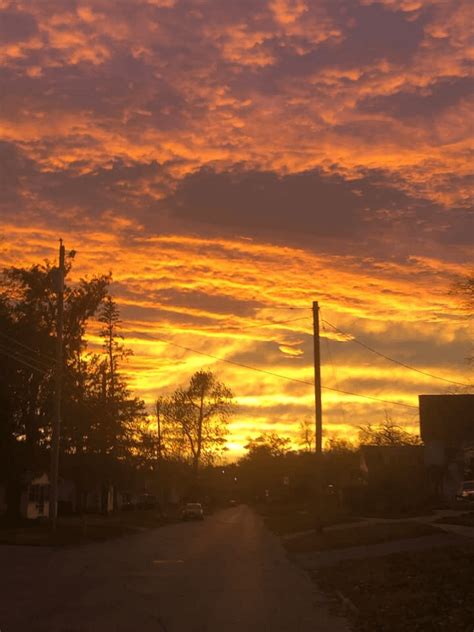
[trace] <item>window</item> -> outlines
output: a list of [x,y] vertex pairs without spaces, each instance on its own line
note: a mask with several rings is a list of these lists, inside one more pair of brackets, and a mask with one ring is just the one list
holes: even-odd
[[28,497],[29,502],[33,502],[40,503],[47,501],[49,498],[49,485],[33,484],[29,486]]
[[40,485],[34,484],[29,486],[29,501],[32,502],[38,502],[39,500],[39,495]]

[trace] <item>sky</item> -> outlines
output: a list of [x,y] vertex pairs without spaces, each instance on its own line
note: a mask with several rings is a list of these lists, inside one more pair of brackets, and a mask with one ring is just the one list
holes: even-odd
[[[229,449],[236,456],[250,437],[272,430],[298,441],[298,423],[313,416],[312,301],[320,304],[324,436],[355,438],[358,425],[391,419],[416,433],[418,427],[417,394],[456,392],[474,381],[467,360],[473,328],[451,288],[454,282],[473,268],[472,169],[472,3],[468,0],[80,0],[0,1],[0,266],[27,265],[55,257],[59,236],[77,252],[73,277],[113,272],[112,292],[120,305],[126,342],[135,351],[124,369],[137,393],[151,406],[155,398],[185,384],[196,369],[211,369],[232,388],[239,406],[231,425]],[[384,355],[434,375],[436,379],[384,359],[358,344],[354,338]],[[395,404],[367,399],[358,395],[379,398]]]

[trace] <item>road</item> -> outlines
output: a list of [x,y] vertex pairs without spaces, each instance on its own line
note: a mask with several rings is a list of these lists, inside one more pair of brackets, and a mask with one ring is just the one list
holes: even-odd
[[244,505],[217,512],[202,522],[176,524],[107,542],[66,549],[0,546],[0,632],[306,632],[347,632],[345,621],[329,615],[324,600],[304,573],[290,563],[277,539],[265,529],[260,518]]

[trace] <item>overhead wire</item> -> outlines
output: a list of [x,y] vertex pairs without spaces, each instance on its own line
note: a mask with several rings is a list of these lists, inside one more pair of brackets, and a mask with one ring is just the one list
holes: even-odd
[[[324,336],[326,350],[331,368],[333,379],[337,389],[339,387],[336,371],[335,364],[333,358],[329,341],[327,336]],[[346,411],[343,404],[341,402],[341,411],[344,423],[347,421],[346,416]],[[323,333],[328,333],[322,320],[321,325],[322,323]]]
[[48,374],[47,370],[37,365],[32,364],[33,360],[30,361],[17,353],[11,352],[4,348],[0,347],[0,354],[10,358],[27,367],[44,375]]
[[[185,350],[185,351],[211,358],[218,361],[265,374],[282,379],[311,386],[314,386],[314,382],[311,382],[276,373],[268,370],[227,359],[205,352],[194,349],[181,344],[142,332],[141,333],[144,337]],[[387,400],[373,396],[353,392],[326,386],[322,386],[322,389],[343,394],[381,402],[383,403],[417,409],[417,407],[406,403]]]
[[0,332],[0,336],[6,340],[15,344],[32,353],[36,356],[38,355],[42,356],[37,358],[37,361],[43,364],[48,367],[51,365],[44,360],[41,358],[47,358],[50,362],[55,363],[55,359],[47,353],[41,352],[39,350],[32,347],[13,337],[8,335],[1,331]]
[[[45,375],[46,375],[56,367],[56,361],[52,361],[52,365],[42,361],[40,362],[38,358],[29,356],[24,353],[14,349],[10,349],[4,345],[0,340],[0,354],[1,354],[14,360],[26,367]],[[9,338],[9,340],[18,344],[22,344],[23,347],[32,351],[36,354],[36,350],[11,337],[4,335],[5,338]],[[93,408],[86,402],[82,402],[83,405],[93,411]],[[65,379],[67,380],[70,376],[66,372]],[[46,357],[52,357],[45,354],[42,354]]]
[[[0,354],[10,358],[22,365],[45,376],[55,367],[49,366],[49,370],[45,370],[45,369],[33,364],[35,360],[27,356],[16,351],[12,352],[4,347],[0,341]],[[94,413],[97,414],[97,412],[91,404],[86,401],[81,401],[81,406]],[[69,376],[66,372],[66,380]]]
[[470,385],[439,376],[412,366],[389,356],[371,347],[351,334],[340,329],[325,319],[323,322],[332,327],[337,332],[342,335],[350,337],[349,340],[356,343],[375,354],[391,362],[410,370],[435,379],[459,386],[465,387],[469,387]]
[[[200,351],[177,343],[142,332],[144,336],[182,349],[188,352],[194,353],[236,366],[266,374],[282,379],[314,386],[312,382],[279,374],[269,370],[248,365]],[[44,374],[53,367],[40,358],[36,357],[38,351],[22,342],[0,331],[2,337],[34,353],[35,357],[29,357],[15,349],[0,349],[3,354],[34,370],[40,371]],[[349,336],[351,340],[377,355],[406,368],[432,378],[437,379],[460,386],[467,387],[469,385],[435,375],[404,363],[382,353],[371,347],[347,332],[340,329],[325,319],[321,320],[325,332],[325,323],[341,335]],[[417,407],[412,405],[368,395],[322,385],[323,389],[343,394],[381,402],[386,404],[402,406],[416,409]],[[281,321],[273,321],[266,323],[259,323],[239,330],[250,329],[269,326],[276,326],[304,320],[309,317],[305,316]],[[299,307],[283,307],[280,309],[312,309]],[[42,357],[51,357],[43,353]]]

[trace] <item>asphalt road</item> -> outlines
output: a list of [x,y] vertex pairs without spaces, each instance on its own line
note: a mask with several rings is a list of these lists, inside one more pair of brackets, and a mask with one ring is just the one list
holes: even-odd
[[108,542],[67,549],[0,546],[0,632],[325,632],[347,632],[346,623],[328,614],[324,600],[304,573],[290,563],[276,538],[264,528],[260,519],[246,505],[217,512],[202,522],[177,524]]

